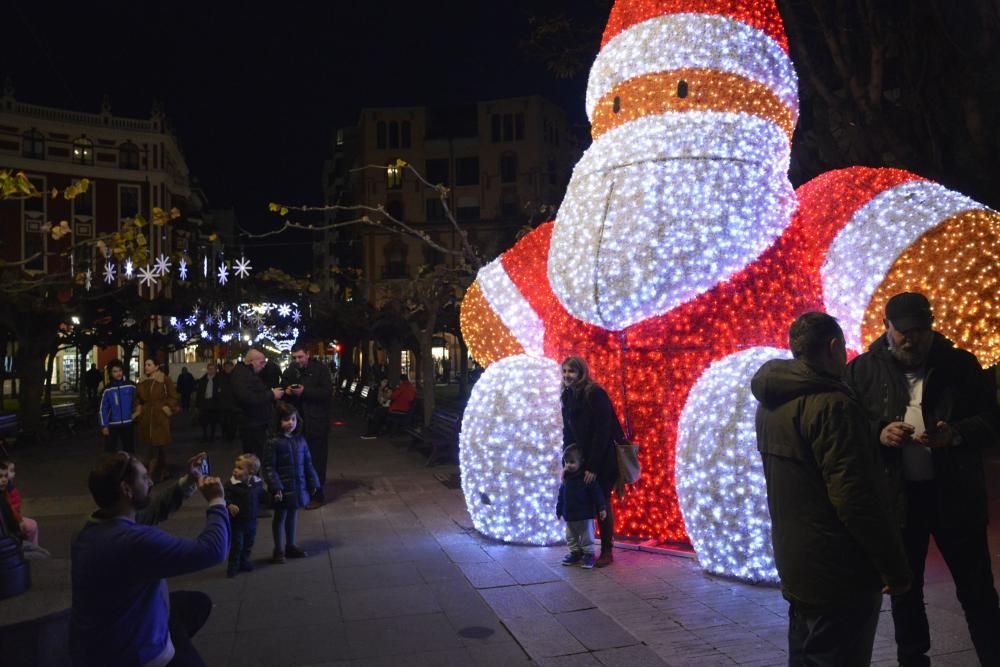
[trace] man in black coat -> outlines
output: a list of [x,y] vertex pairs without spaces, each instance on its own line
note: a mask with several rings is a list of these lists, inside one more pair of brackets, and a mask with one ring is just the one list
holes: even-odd
[[270,388],[260,379],[259,375],[267,363],[267,359],[261,351],[251,348],[244,357],[244,363],[236,366],[230,377],[232,393],[239,416],[239,431],[244,453],[251,453],[262,458],[267,441],[267,431],[271,425],[274,401],[283,398],[284,392],[280,387]]
[[330,424],[332,416],[333,382],[327,367],[316,359],[311,359],[308,346],[301,342],[297,342],[292,349],[293,362],[286,370],[282,378],[282,384],[286,390],[286,399],[296,406],[304,422],[303,433],[309,448],[313,464],[319,476],[320,485],[305,509],[316,509],[325,502],[323,487],[326,481]]
[[974,357],[931,328],[933,318],[929,301],[919,293],[900,293],[886,303],[884,323],[887,332],[849,365],[848,380],[868,409],[872,425],[872,442],[880,451],[894,490],[894,505],[903,527],[904,544],[914,576],[912,591],[891,599],[898,658],[901,665],[929,665],[930,637],[923,596],[923,576],[930,535],[934,539],[952,575],[979,660],[984,665],[1000,665],[1000,604],[993,582],[987,536],[987,498],[981,450],[1000,440],[1000,411],[995,403],[993,382]]
[[199,378],[196,385],[196,402],[202,433],[202,440],[214,441],[216,428],[220,420],[220,400],[222,395],[220,378],[217,372],[217,366],[215,362],[209,362],[206,367],[206,374]]

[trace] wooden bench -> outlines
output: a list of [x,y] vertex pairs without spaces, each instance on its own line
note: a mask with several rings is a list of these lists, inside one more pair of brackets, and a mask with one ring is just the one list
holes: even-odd
[[80,415],[76,404],[72,403],[53,405],[51,411],[48,416],[48,426],[50,431],[65,430],[68,435],[72,437],[76,436],[76,429]]
[[355,396],[351,407],[356,410],[359,410],[363,413],[367,412],[368,405],[368,399],[372,390],[371,386],[366,384],[361,387],[360,388]]
[[409,428],[404,431],[411,436],[411,449],[424,445],[429,446],[430,450],[426,465],[431,466],[442,460],[458,464],[459,437],[462,415],[445,409],[435,408],[432,414],[430,424],[426,426]]
[[8,441],[16,442],[21,430],[17,413],[0,415],[0,448],[3,452],[5,457],[9,456],[7,445]]

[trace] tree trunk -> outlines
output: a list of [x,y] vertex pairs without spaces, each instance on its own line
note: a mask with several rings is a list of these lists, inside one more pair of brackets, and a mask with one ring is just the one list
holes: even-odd
[[44,361],[45,351],[25,341],[18,344],[15,356],[20,382],[19,400],[20,406],[19,418],[21,427],[28,439],[36,439],[41,430],[42,425],[41,412],[45,365]]
[[434,391],[434,361],[432,353],[433,339],[433,330],[428,328],[419,332],[418,341],[420,353],[419,367],[422,375],[423,417],[423,422],[426,427],[430,424],[435,402]]
[[45,396],[44,403],[51,408],[52,404],[52,379],[53,371],[56,355],[58,351],[58,347],[56,347],[54,351],[49,351],[46,356],[45,369],[46,373],[44,383],[45,391]]
[[386,350],[387,377],[389,381],[389,386],[394,387],[398,386],[401,373],[402,347],[400,340],[397,338],[388,341]]

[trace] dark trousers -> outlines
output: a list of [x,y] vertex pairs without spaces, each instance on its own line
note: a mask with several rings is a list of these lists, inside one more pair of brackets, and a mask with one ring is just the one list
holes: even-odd
[[898,660],[903,665],[930,665],[926,653],[930,647],[930,636],[923,594],[925,563],[931,535],[934,539],[952,576],[978,658],[982,665],[1000,665],[1000,604],[993,582],[986,526],[980,523],[942,515],[937,499],[938,491],[936,482],[906,482],[907,504],[907,523],[903,530],[904,545],[914,577],[911,589],[907,594],[892,597],[892,611],[895,628]]
[[262,459],[267,440],[267,427],[264,425],[244,425],[239,427],[239,433],[242,444],[243,453],[251,453]]
[[228,559],[228,573],[234,573],[239,572],[242,564],[251,561],[251,553],[255,540],[257,526],[255,520],[242,525],[233,525],[230,549]]
[[217,426],[219,423],[219,410],[216,408],[207,407],[203,408],[199,408],[199,419],[202,431],[202,439],[214,440]]
[[272,532],[275,552],[283,552],[287,541],[287,545],[294,545],[296,540],[297,518],[298,509],[275,508],[273,512],[272,527]]
[[114,425],[108,425],[109,434],[105,438],[105,452],[112,453],[119,451],[124,451],[133,454],[135,450],[134,443],[134,424],[130,422],[126,424]]
[[180,394],[181,402],[181,407],[184,412],[188,411],[190,407],[191,401],[192,392],[183,392]]
[[219,416],[222,435],[226,440],[233,440],[237,434],[237,416],[235,411],[231,409],[220,409]]
[[861,598],[855,603],[837,610],[821,612],[804,609],[793,601],[789,603],[788,658],[788,667],[837,667],[870,665],[882,596],[876,592]]
[[606,517],[602,520],[598,517],[598,527],[600,532],[601,548],[601,554],[607,553],[611,554],[613,550],[614,524],[614,517],[611,496],[611,488],[604,488],[602,485],[602,494],[603,492],[606,508]]
[[313,434],[305,436],[312,460],[313,465],[319,477],[319,487],[314,496],[315,499],[321,502],[325,501],[324,491],[324,487],[326,480],[328,457],[329,432],[325,432],[321,434]]
[[170,593],[170,613],[168,623],[171,640],[175,648],[175,655],[167,667],[206,667],[204,662],[190,640],[204,625],[212,611],[212,602],[210,596],[198,591],[178,591]]

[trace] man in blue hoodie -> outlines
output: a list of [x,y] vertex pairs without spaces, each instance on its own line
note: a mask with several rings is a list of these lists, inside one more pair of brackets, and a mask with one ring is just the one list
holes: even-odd
[[[151,495],[152,484],[145,466],[130,454],[121,452],[106,456],[91,472],[87,483],[98,507],[74,541],[71,550],[72,604],[70,627],[70,650],[75,667],[126,665],[137,667],[205,666],[190,640],[206,621],[213,605],[206,593],[185,591],[168,594],[165,579],[214,566],[227,558],[231,530],[220,479],[201,475],[202,452],[188,461],[188,473],[175,484],[163,486]],[[153,526],[174,512],[197,487],[209,503],[205,527],[195,539],[176,537]]]
[[133,411],[135,391],[135,385],[124,377],[123,363],[116,359],[109,364],[110,380],[102,393],[99,414],[99,421],[102,434],[105,438],[105,451],[110,453],[122,450],[129,453],[134,453],[134,438]]

